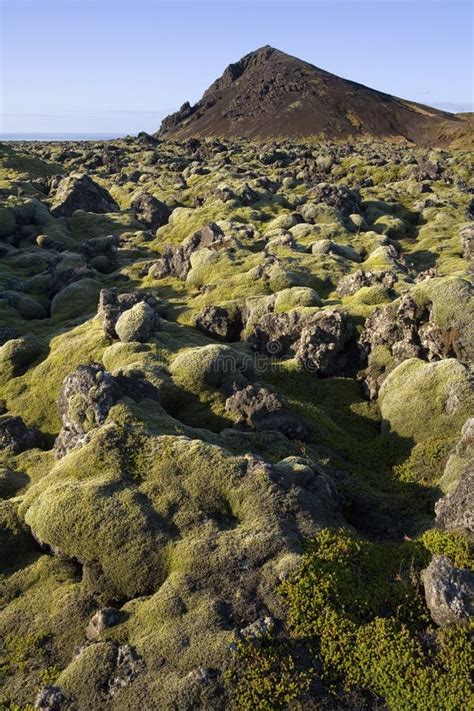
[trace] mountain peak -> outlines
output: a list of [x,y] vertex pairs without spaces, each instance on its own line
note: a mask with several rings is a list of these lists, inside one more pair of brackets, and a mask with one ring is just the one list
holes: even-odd
[[340,139],[372,136],[379,138],[405,139],[414,142],[426,142],[433,133],[440,134],[458,129],[461,119],[441,111],[400,99],[337,76],[271,46],[265,45],[249,53],[234,63],[229,64],[221,76],[213,82],[194,106],[184,103],[180,110],[164,119],[159,132],[160,137],[180,138],[213,136],[218,137],[275,138],[304,139],[311,138]]

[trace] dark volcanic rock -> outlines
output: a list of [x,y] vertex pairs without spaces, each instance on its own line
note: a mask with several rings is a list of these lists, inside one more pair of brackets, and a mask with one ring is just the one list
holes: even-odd
[[223,307],[207,305],[196,319],[196,327],[200,330],[208,334],[221,340],[232,342],[238,340],[243,326],[241,312],[237,309],[231,311]]
[[431,311],[429,305],[418,306],[412,296],[408,293],[402,296],[397,306],[389,305],[377,308],[366,321],[359,342],[362,348],[369,358],[369,365],[363,375],[369,395],[375,397],[383,381],[388,374],[388,370],[385,366],[381,367],[370,363],[370,355],[376,347],[382,346],[388,349],[396,365],[409,358],[418,358],[430,361],[435,361],[455,355],[453,342],[430,318]]
[[442,627],[467,622],[474,613],[474,572],[467,569],[454,568],[447,556],[439,555],[434,556],[429,566],[422,574],[425,591],[426,602],[435,623]]
[[474,462],[462,473],[455,489],[438,501],[435,507],[436,517],[436,526],[441,529],[446,530],[464,529],[469,531],[474,532]]
[[28,428],[21,417],[17,416],[12,416],[4,415],[0,417],[0,451],[6,449],[10,449],[15,453],[19,453],[28,449],[42,446],[42,434],[35,428]]
[[63,178],[57,187],[51,207],[51,214],[55,216],[71,217],[75,210],[82,210],[97,213],[115,212],[119,207],[107,191],[88,176],[84,174],[76,174]]
[[309,371],[321,376],[328,376],[349,375],[357,370],[359,363],[359,357],[354,338],[354,329],[347,312],[334,310],[332,311],[323,311],[304,321],[299,341],[295,353],[297,358]]
[[235,242],[231,239],[226,237],[220,227],[216,224],[211,222],[188,238],[179,246],[170,245],[165,248],[162,258],[155,263],[152,269],[152,276],[157,279],[169,276],[174,276],[180,279],[185,280],[191,267],[190,256],[196,251],[203,248],[208,248],[214,251],[230,248]]
[[301,315],[296,311],[279,314],[265,314],[255,325],[249,339],[251,346],[258,351],[274,357],[295,357],[311,372],[321,377],[347,375],[355,373],[360,364],[359,352],[356,345],[354,328],[346,311],[328,310],[314,313],[309,316]]
[[58,399],[58,408],[63,426],[54,444],[56,458],[61,458],[70,451],[84,445],[89,439],[91,431],[104,423],[110,409],[120,396],[120,391],[116,382],[112,375],[106,371],[101,364],[92,364],[88,365],[80,365],[70,374],[64,380]]
[[148,229],[155,230],[167,223],[172,211],[162,202],[153,196],[147,193],[143,193],[132,201],[131,206],[137,217]]
[[356,293],[360,288],[370,286],[377,284],[381,284],[389,291],[397,281],[397,275],[389,271],[373,272],[367,272],[361,269],[340,279],[338,283],[337,290],[338,296],[347,296]]
[[257,431],[268,430],[278,430],[290,438],[304,439],[307,434],[307,428],[300,418],[292,415],[286,411],[282,400],[278,394],[267,389],[256,383],[247,386],[237,391],[225,401],[225,410],[238,416],[237,425]]
[[65,699],[61,689],[55,686],[47,686],[39,691],[35,701],[34,708],[46,711],[60,711],[62,705]]

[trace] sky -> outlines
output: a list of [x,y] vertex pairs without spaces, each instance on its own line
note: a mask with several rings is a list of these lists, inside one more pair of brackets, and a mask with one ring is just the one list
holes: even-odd
[[0,133],[81,133],[134,134],[141,130],[156,132],[164,115],[178,109],[185,101],[196,102],[210,83],[220,76],[227,65],[266,43],[338,75],[391,94],[452,111],[473,110],[473,3],[467,0],[126,0],[0,0]]

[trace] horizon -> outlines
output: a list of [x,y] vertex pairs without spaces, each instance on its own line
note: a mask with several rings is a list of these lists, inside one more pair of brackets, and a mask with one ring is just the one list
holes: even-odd
[[[193,105],[230,63],[266,44],[336,75],[392,95],[454,113],[473,111],[472,28],[472,4],[463,0],[447,1],[336,0],[330,3],[316,1],[232,0],[228,3],[148,0],[99,0],[80,3],[76,0],[0,0],[2,45],[1,60],[0,135],[57,134],[123,135],[158,131],[163,118],[188,101]],[[394,61],[393,47],[403,48]]]

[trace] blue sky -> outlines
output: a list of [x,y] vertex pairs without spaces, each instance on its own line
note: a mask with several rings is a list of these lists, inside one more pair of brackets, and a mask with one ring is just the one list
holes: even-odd
[[328,0],[221,0],[213,2],[168,0],[0,0],[1,43],[0,132],[77,132],[132,133],[157,130],[162,117],[188,100],[193,103],[230,62],[267,43],[341,76],[396,95],[454,111],[469,110],[473,101],[473,4],[465,0]]

